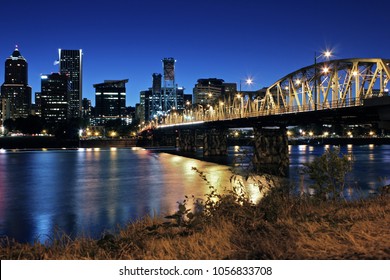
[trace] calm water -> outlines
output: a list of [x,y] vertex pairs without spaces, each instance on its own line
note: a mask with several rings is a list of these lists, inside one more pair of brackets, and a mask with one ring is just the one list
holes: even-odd
[[[193,166],[204,172],[211,184],[217,187],[221,190],[228,186],[231,173],[228,166],[162,153],[139,149],[122,149],[114,150],[85,149],[80,150],[46,151],[9,151],[0,153],[0,235],[6,235],[26,242],[49,240],[56,228],[74,236],[81,235],[97,237],[104,231],[114,231],[117,226],[146,215],[156,215],[172,213],[177,209],[177,201],[182,201],[185,195],[200,197],[208,192],[208,186],[193,169]],[[366,193],[374,192],[379,186],[389,182],[390,177],[385,178],[388,173],[390,160],[390,146],[369,146],[345,147],[343,151],[352,151],[356,159],[354,171],[350,178],[352,185],[357,185]],[[299,146],[290,146],[290,177],[299,183],[298,169],[304,163],[323,153],[325,147]],[[239,147],[231,147],[229,152],[231,160],[241,154]],[[249,192],[255,201],[259,196],[256,188],[249,186]],[[379,182],[381,177],[387,180]]]

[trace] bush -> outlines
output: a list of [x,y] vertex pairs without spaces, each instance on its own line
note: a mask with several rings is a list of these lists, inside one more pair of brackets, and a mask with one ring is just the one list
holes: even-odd
[[352,170],[353,157],[352,154],[342,155],[339,148],[327,149],[323,155],[317,158],[311,163],[304,164],[302,171],[304,174],[308,174],[313,183],[309,186],[315,190],[315,196],[323,200],[332,199],[334,200],[342,196],[346,182],[346,174]]

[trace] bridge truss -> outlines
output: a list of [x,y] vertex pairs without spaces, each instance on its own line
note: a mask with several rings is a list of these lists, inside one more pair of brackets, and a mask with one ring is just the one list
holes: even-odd
[[343,59],[324,62],[297,70],[281,79],[276,82],[268,88],[265,98],[260,106],[261,110],[275,109],[289,112],[291,109],[301,111],[306,111],[316,109],[323,109],[336,108],[361,105],[363,99],[375,97],[380,97],[388,94],[388,89],[386,88],[390,78],[389,60],[377,59]]
[[277,81],[265,90],[251,93],[239,93],[233,96],[226,96],[207,107],[199,106],[190,110],[186,110],[181,114],[173,114],[166,117],[165,124],[175,124],[189,122],[222,120],[269,115],[342,108],[363,105],[365,99],[385,96],[389,95],[390,66],[390,60],[377,58],[355,58],[328,61],[305,67],[291,73]]

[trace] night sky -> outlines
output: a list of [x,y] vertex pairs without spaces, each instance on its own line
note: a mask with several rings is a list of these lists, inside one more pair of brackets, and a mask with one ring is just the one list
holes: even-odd
[[270,85],[280,78],[300,68],[313,64],[315,52],[321,52],[328,48],[333,50],[334,58],[377,57],[390,59],[390,4],[389,0],[369,1],[356,0],[352,1],[309,1],[203,0],[192,1],[180,0],[70,0],[62,1],[0,0],[0,84],[4,83],[4,62],[11,54],[17,44],[21,53],[29,62],[29,83],[35,92],[40,90],[40,75],[58,71],[58,65],[52,64],[58,57],[58,49],[83,49],[84,56],[83,79],[83,96],[95,102],[93,84],[112,79],[129,79],[127,86],[127,105],[134,106],[139,100],[139,91],[148,89],[152,83],[152,73],[162,73],[162,58],[171,57],[176,59],[176,83],[185,88],[185,93],[192,93],[192,89],[198,78],[220,78],[228,82],[237,82],[251,76],[255,83],[249,89],[254,90]]

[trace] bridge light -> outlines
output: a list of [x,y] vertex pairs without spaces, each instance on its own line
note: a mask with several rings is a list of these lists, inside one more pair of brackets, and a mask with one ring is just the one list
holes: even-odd
[[301,80],[299,79],[298,78],[295,82],[296,85],[300,85],[301,84]]
[[323,69],[323,73],[327,74],[329,72],[329,68],[328,67],[324,67]]
[[359,75],[358,74],[358,72],[357,71],[353,71],[352,75],[355,76]]
[[328,50],[324,52],[323,55],[327,58],[328,58],[332,55],[331,51]]

